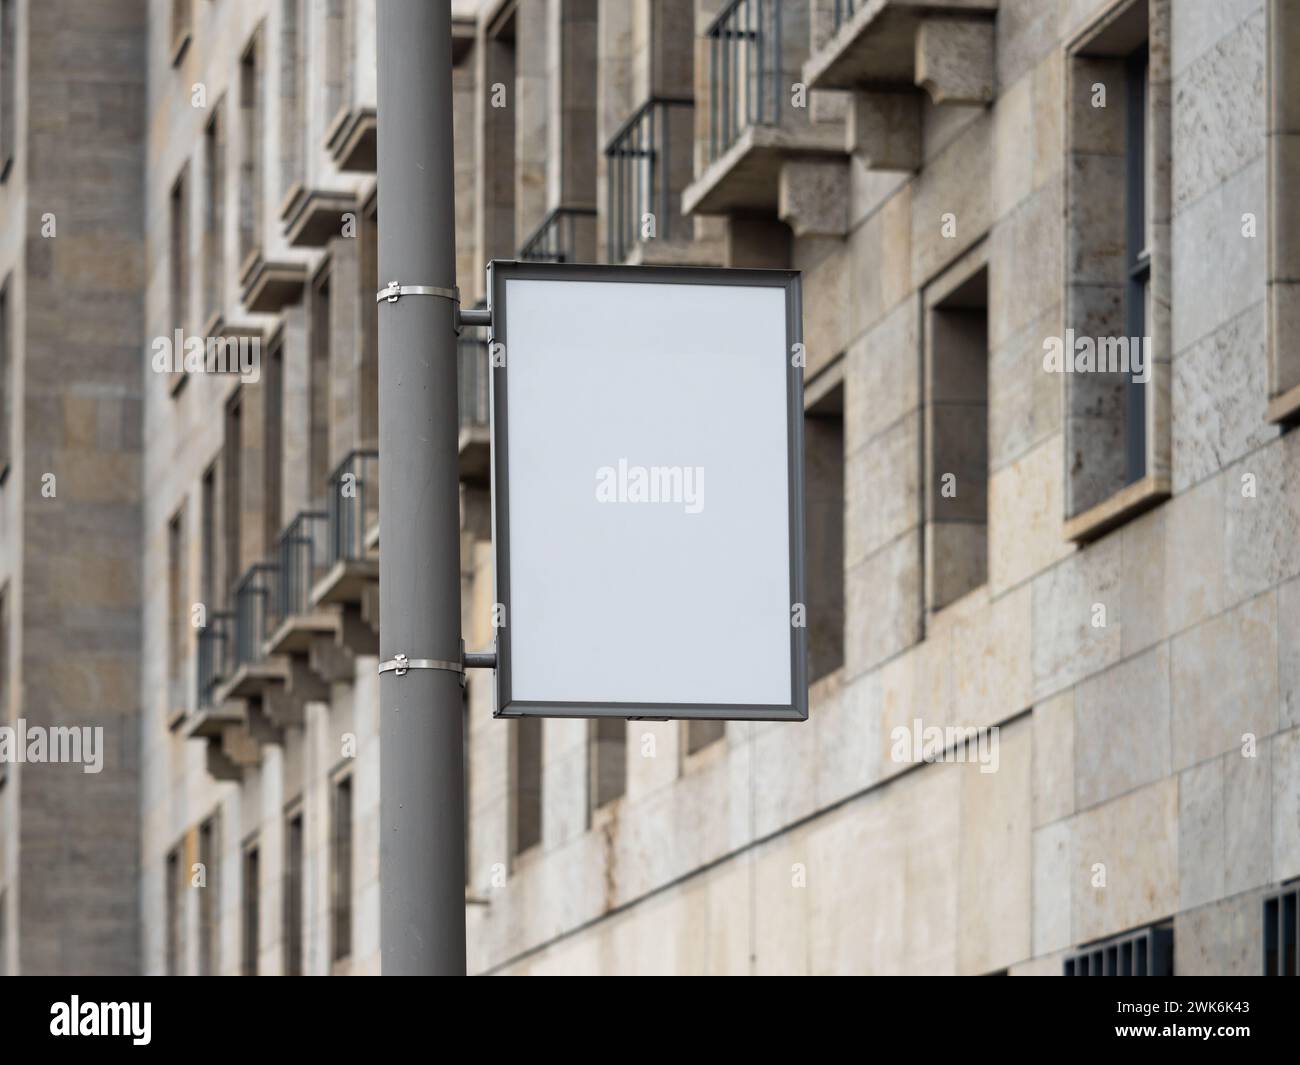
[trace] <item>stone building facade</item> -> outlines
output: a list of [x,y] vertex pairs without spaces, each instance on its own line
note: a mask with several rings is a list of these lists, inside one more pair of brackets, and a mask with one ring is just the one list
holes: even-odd
[[[803,281],[811,714],[803,724],[494,720],[490,676],[472,672],[466,690],[468,963],[472,973],[868,973],[1295,972],[1300,862],[1300,444],[1300,69],[1300,0],[467,0],[453,4],[458,280],[464,305],[481,300],[491,258],[797,268]],[[105,772],[84,778],[67,766],[11,765],[0,798],[0,955],[9,970],[363,974],[379,972],[378,517],[375,0],[143,0],[75,5],[0,0],[16,23],[11,167],[0,189],[0,281],[6,285],[5,397],[14,469],[0,489],[8,716],[106,725]],[[489,647],[493,598],[484,337],[460,337],[463,614],[466,646]],[[230,368],[158,360],[189,337],[246,361]],[[62,472],[56,500],[39,494],[45,471]],[[58,214],[57,238],[39,235],[44,212]]]

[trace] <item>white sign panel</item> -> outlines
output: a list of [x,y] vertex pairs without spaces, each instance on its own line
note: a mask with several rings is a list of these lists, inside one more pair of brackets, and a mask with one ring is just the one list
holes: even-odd
[[491,267],[494,544],[496,551],[497,714],[508,715],[801,719],[806,717],[806,612],[802,606],[802,371],[798,275],[789,272],[583,266],[494,262]]

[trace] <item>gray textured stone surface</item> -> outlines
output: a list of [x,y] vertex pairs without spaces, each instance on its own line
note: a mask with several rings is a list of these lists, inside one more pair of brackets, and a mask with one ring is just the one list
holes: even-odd
[[1275,594],[1270,592],[1253,599],[1172,639],[1173,765],[1175,771],[1232,750],[1239,750],[1247,733],[1261,740],[1278,729],[1277,642],[1277,611]]
[[1176,74],[1173,86],[1173,205],[1176,212],[1181,210],[1260,157],[1264,151],[1265,101],[1265,17],[1261,8]]
[[1085,809],[1167,776],[1170,768],[1170,717],[1169,654],[1163,645],[1081,683],[1076,689],[1074,730],[1076,807]]

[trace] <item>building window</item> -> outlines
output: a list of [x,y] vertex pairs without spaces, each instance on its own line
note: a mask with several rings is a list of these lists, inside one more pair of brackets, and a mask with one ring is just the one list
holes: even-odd
[[1293,428],[1300,419],[1300,347],[1294,340],[1300,321],[1300,244],[1294,237],[1300,230],[1300,90],[1300,49],[1293,44],[1300,39],[1300,6],[1288,0],[1269,0],[1266,13],[1267,61],[1266,84],[1268,96],[1265,106],[1269,202],[1267,226],[1269,230],[1267,271],[1269,372],[1269,421]]
[[782,76],[782,18],[796,12],[783,12],[780,0],[729,0],[705,32],[709,51],[709,77],[708,156],[710,163],[723,154],[753,125],[778,124],[781,118],[784,87]]
[[247,976],[256,976],[258,971],[260,902],[260,884],[259,851],[257,845],[253,843],[245,846],[243,857],[242,882],[242,943],[241,974]]
[[166,975],[182,975],[182,955],[183,885],[180,846],[168,852],[165,861],[165,880],[164,884],[166,931],[166,954],[165,959]]
[[12,713],[10,705],[10,601],[9,586],[7,582],[0,589],[0,722],[8,722],[12,720]]
[[627,722],[621,718],[600,717],[588,721],[589,759],[589,781],[588,786],[589,814],[624,796],[626,788],[626,768]]
[[1066,538],[1081,542],[1093,539],[1168,497],[1171,479],[1169,240],[1171,135],[1168,75],[1153,77],[1148,60],[1150,41],[1165,46],[1170,32],[1166,7],[1138,0],[1109,9],[1070,49],[1067,68],[1066,251],[1065,333],[1046,355],[1063,373],[1067,456],[1065,488]]
[[[189,217],[188,164],[181,170],[171,189],[169,209],[170,245],[170,309],[173,329],[183,331],[189,323],[189,268],[190,254],[188,221]],[[178,387],[184,377],[183,370],[175,373],[174,387]]]
[[223,523],[225,592],[228,597],[233,594],[233,585],[241,572],[242,537],[241,533],[242,517],[241,474],[242,452],[242,411],[241,396],[237,393],[227,406],[225,418],[225,435],[222,461],[223,473]]
[[12,286],[12,278],[6,278],[0,286],[0,484],[7,480],[11,462],[11,434],[13,401],[12,388],[12,325],[10,317],[10,297]]
[[726,721],[707,719],[694,719],[686,722],[686,744],[685,749],[687,757],[696,754],[724,738],[726,733]]
[[926,413],[925,436],[925,578],[927,611],[937,612],[987,581],[988,387],[988,270],[981,265],[972,275],[968,269],[934,287],[926,294],[925,379]]
[[1174,972],[1174,942],[1172,925],[1165,924],[1146,928],[1091,945],[1071,955],[1064,961],[1064,976],[1172,976]]
[[304,858],[303,812],[297,808],[287,819],[285,833],[283,908],[284,973],[291,976],[302,975],[303,890],[304,886],[303,864]]
[[515,720],[512,729],[512,772],[514,785],[511,823],[512,856],[520,856],[542,841],[543,718],[525,717]]
[[[378,415],[378,305],[374,300],[362,300],[362,318],[361,339],[363,344],[362,365],[359,388],[359,441],[362,448],[377,448],[379,431]],[[359,219],[360,269],[363,280],[363,291],[379,289],[377,237],[378,233],[377,202],[372,199],[369,207],[363,210]],[[462,336],[471,331],[462,325]]]
[[331,127],[351,104],[351,79],[354,15],[351,0],[327,0],[325,68],[326,86],[326,119]]
[[262,225],[262,79],[261,33],[260,29],[253,36],[241,57],[239,82],[240,128],[239,245],[240,267],[242,272],[249,257],[261,247]]
[[200,595],[205,617],[216,609],[216,548],[215,544],[217,515],[216,468],[215,463],[204,472],[201,483],[200,584]]
[[309,476],[310,490],[314,493],[326,485],[332,469],[330,461],[331,361],[331,274],[329,264],[325,264],[312,283],[310,318],[310,385]]
[[335,783],[333,791],[331,837],[331,958],[336,962],[349,958],[352,951],[352,778],[346,775]]
[[226,158],[224,104],[224,99],[215,105],[212,116],[206,128],[204,142],[205,171],[207,183],[206,213],[204,223],[204,295],[206,320],[210,322],[219,318],[224,308],[225,258],[224,228],[226,177]]
[[656,230],[651,236],[656,241],[691,240],[694,231],[692,218],[681,214],[681,193],[693,176],[694,105],[689,97],[655,97],[645,103],[617,132],[604,150],[608,162],[607,201],[608,259],[615,263],[625,261],[643,239],[643,226],[648,215],[656,220]]
[[[1128,338],[1141,340],[1147,336],[1151,282],[1151,218],[1149,209],[1152,153],[1148,135],[1149,87],[1148,49],[1145,44],[1130,56],[1126,64],[1126,126],[1125,133],[1126,211],[1125,313]],[[1146,383],[1130,375],[1126,382],[1125,411],[1126,485],[1140,480],[1146,473],[1146,420],[1147,416]]]
[[174,67],[179,64],[191,40],[192,34],[192,8],[193,0],[172,0],[171,7],[171,62]]
[[170,710],[176,710],[184,706],[185,668],[188,655],[189,611],[187,601],[188,582],[187,551],[185,520],[185,505],[183,504],[168,524],[168,667]]
[[467,684],[462,690],[462,751],[464,803],[463,830],[463,858],[466,888],[471,885],[471,860],[470,833],[471,829],[470,802],[472,794],[471,779],[472,760],[471,755],[471,719],[469,699],[469,688]]
[[809,672],[810,683],[839,669],[844,663],[844,551],[845,483],[844,388],[840,382],[809,404],[804,420],[804,500],[806,535],[806,584]]
[[[506,176],[500,180],[477,182],[479,247],[475,277],[482,278],[485,264],[495,257],[512,257],[516,251],[515,189],[516,157],[516,89],[518,4],[504,5],[485,30],[484,81],[478,86],[479,98],[477,106],[480,128],[481,172]],[[504,106],[494,106],[493,86],[504,86]]]
[[279,101],[280,105],[280,194],[282,198],[304,180],[304,147],[308,127],[304,105],[306,95],[304,90],[303,37],[305,31],[302,0],[282,0],[280,35],[281,48]]
[[1290,883],[1282,890],[1265,899],[1263,909],[1263,947],[1264,975],[1293,976],[1300,975],[1297,963],[1297,911],[1300,906],[1300,879]]
[[199,975],[208,977],[218,973],[218,946],[217,925],[220,895],[220,847],[219,814],[215,814],[200,825],[198,843],[198,859],[203,869],[204,881],[199,893],[198,957]]
[[0,182],[7,180],[13,164],[16,139],[16,100],[16,12],[17,0],[0,0]]
[[264,500],[263,511],[264,533],[263,543],[274,546],[282,526],[283,387],[283,342],[278,338],[272,345],[266,359],[264,383],[264,416],[265,420],[263,442],[264,480]]

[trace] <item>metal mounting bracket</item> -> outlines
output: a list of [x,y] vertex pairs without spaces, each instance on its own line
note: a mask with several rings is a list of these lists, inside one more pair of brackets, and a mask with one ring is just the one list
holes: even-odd
[[496,668],[496,650],[475,652],[467,652],[462,641],[461,646],[462,661],[460,663],[437,659],[411,658],[404,653],[399,653],[379,665],[378,673],[392,672],[397,676],[402,676],[412,669],[436,669],[459,673],[462,687],[465,683],[465,668]]
[[449,288],[420,285],[401,285],[397,280],[389,282],[387,286],[379,290],[376,295],[376,302],[395,303],[401,296],[414,295],[428,295],[448,299],[455,303],[459,304],[459,293],[457,288]]

